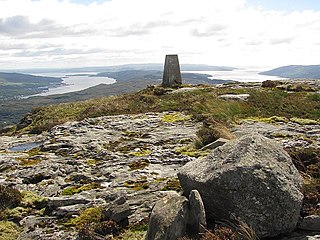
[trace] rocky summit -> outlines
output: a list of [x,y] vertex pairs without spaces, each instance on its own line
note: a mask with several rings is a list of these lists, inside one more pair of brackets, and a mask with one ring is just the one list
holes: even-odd
[[[164,196],[172,190],[179,190],[176,177],[177,170],[187,162],[196,158],[179,153],[178,149],[189,144],[194,137],[201,124],[180,113],[170,113],[154,113],[131,115],[121,115],[88,119],[78,122],[71,122],[57,126],[47,133],[35,136],[1,137],[0,170],[0,183],[6,186],[13,186],[22,191],[31,192],[46,199],[41,212],[27,213],[23,212],[15,218],[22,226],[23,230],[20,239],[77,239],[76,226],[66,228],[64,224],[81,213],[84,209],[99,207],[107,209],[115,205],[115,201],[122,198],[126,204],[113,211],[118,211],[118,221],[128,217],[129,224],[135,224],[147,218],[155,202]],[[39,143],[39,147],[34,149],[22,151],[10,151],[14,145],[22,147],[35,142]]]

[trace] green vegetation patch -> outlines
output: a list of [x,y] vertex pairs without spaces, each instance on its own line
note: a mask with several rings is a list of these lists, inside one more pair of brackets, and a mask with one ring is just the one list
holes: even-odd
[[311,119],[298,118],[294,117],[295,118],[292,118],[289,120],[295,123],[297,123],[301,125],[315,125],[319,124],[319,122],[315,120]]
[[[294,117],[308,119],[318,120],[320,117],[320,111],[318,101],[310,101],[310,93],[304,92],[287,92],[282,90],[270,88],[261,88],[259,89],[247,88],[240,89],[203,87],[191,92],[182,92],[162,95],[158,96],[154,95],[154,89],[148,88],[135,93],[116,96],[106,97],[77,102],[54,105],[34,109],[25,119],[26,123],[32,122],[26,128],[20,131],[27,131],[36,133],[50,129],[52,126],[63,123],[67,121],[81,120],[88,117],[96,117],[108,115],[127,114],[170,111],[181,111],[187,115],[177,113],[168,114],[162,118],[166,122],[184,121],[193,118],[197,120],[206,122],[209,125],[214,125],[218,123],[222,125],[227,125],[240,119],[252,117],[267,118],[274,116],[280,116],[289,119]],[[223,94],[238,94],[240,93],[246,93],[250,95],[247,101],[225,101],[216,97]],[[315,94],[311,98],[317,98]]]
[[99,164],[100,160],[92,159],[87,159],[86,162],[87,165],[90,166],[96,166],[97,164],[98,162]]
[[174,179],[170,179],[166,182],[165,186],[160,190],[163,191],[172,191],[170,190],[180,192],[182,191],[182,186],[181,188],[180,182],[178,178],[172,178]]
[[211,150],[199,150],[195,148],[193,144],[191,144],[181,147],[177,147],[173,150],[177,153],[188,156],[197,158],[201,158],[206,156],[211,153]]
[[142,178],[141,179],[135,180],[129,180],[123,183],[123,186],[137,191],[147,189],[149,188],[149,184],[147,180]]
[[97,183],[92,183],[88,184],[80,186],[74,186],[68,187],[63,190],[61,194],[64,195],[73,195],[81,192],[90,190],[100,188],[101,186]]
[[18,237],[20,233],[20,229],[15,223],[8,221],[0,221],[0,239],[3,240],[16,240]]
[[40,196],[34,192],[28,191],[22,191],[21,193],[22,195],[21,206],[25,207],[29,207],[39,209],[43,208],[47,202],[47,198]]
[[80,228],[91,223],[98,222],[100,222],[101,221],[103,216],[102,211],[103,209],[99,207],[95,207],[97,208],[88,208],[83,211],[79,216],[71,219],[66,223],[64,224],[67,226],[75,226],[76,228]]
[[277,116],[274,116],[270,117],[252,117],[243,119],[240,121],[249,121],[258,122],[273,123],[277,123],[282,122],[286,123],[289,122],[289,119],[285,117]]
[[75,226],[78,230],[78,239],[97,239],[98,236],[101,240],[101,236],[105,236],[111,234],[115,234],[119,232],[120,228],[116,223],[110,220],[106,219],[103,213],[103,209],[100,207],[95,207],[91,208],[86,208],[79,216],[71,219],[63,225],[67,226]]
[[191,115],[184,115],[178,112],[177,113],[173,113],[167,114],[162,117],[162,121],[165,122],[172,123],[176,122],[180,122],[187,121],[191,119]]
[[134,151],[129,153],[129,155],[135,156],[138,157],[143,157],[148,155],[153,151],[146,149],[141,149],[143,150]]

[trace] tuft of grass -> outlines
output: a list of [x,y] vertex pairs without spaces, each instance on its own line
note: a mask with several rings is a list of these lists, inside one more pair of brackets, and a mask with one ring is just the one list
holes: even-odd
[[233,138],[233,136],[230,132],[229,129],[222,125],[222,124],[213,123],[211,124],[204,124],[202,128],[201,129],[197,131],[197,138],[195,142],[195,146],[198,150],[199,149],[207,145],[208,144],[213,142],[220,138],[231,139]]
[[22,196],[20,192],[16,189],[11,187],[0,185],[0,210],[7,208],[12,208],[17,207],[20,203],[22,199]]
[[14,223],[9,221],[0,221],[0,239],[3,240],[16,240],[18,237],[20,232],[20,228]]
[[63,190],[61,194],[64,195],[72,195],[82,192],[82,191],[86,191],[94,189],[100,188],[100,185],[96,183],[91,183],[81,186],[74,186],[68,187]]

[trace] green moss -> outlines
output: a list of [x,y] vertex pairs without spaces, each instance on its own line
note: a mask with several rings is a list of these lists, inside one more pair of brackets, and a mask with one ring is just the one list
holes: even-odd
[[33,157],[34,156],[43,154],[43,152],[38,148],[33,148],[29,150],[28,149],[27,154],[30,156],[28,157]]
[[87,159],[86,162],[87,165],[90,166],[96,166],[96,164],[100,162],[99,160],[91,159]]
[[75,226],[76,228],[80,228],[91,223],[99,222],[101,221],[103,216],[102,212],[102,208],[98,207],[94,208],[88,208],[83,211],[79,216],[71,219],[67,222],[64,224],[67,226]]
[[135,156],[137,157],[141,157],[149,155],[152,151],[151,150],[143,149],[142,150],[130,152],[129,155]]
[[282,122],[286,123],[290,120],[288,118],[279,116],[272,116],[270,117],[251,117],[240,120],[243,121],[247,121],[260,122],[271,123],[275,123]]
[[150,165],[148,164],[150,164],[148,160],[140,160],[142,161],[138,161],[128,164],[128,165],[130,169],[130,170],[134,170],[143,169],[148,166]]
[[123,183],[123,186],[129,188],[133,190],[139,191],[140,190],[147,189],[149,188],[149,184],[147,180],[145,179],[138,179],[140,180],[132,181],[134,180],[129,180]]
[[139,132],[124,131],[123,134],[126,136],[131,138],[136,137],[138,138],[143,136],[143,133]]
[[169,179],[166,183],[166,185],[160,190],[163,191],[175,191],[179,192],[182,191],[182,186],[181,188],[180,182],[178,178],[172,178],[174,179]]
[[6,209],[4,212],[4,217],[2,218],[12,220],[16,222],[18,222],[24,218],[22,217],[24,217],[31,214],[32,213],[32,209],[31,208],[19,207],[15,207],[17,208],[10,209]]
[[195,149],[194,145],[192,144],[181,147],[177,147],[173,150],[177,153],[188,156],[197,158],[201,158],[206,156],[210,154],[211,152],[211,150],[201,150]]
[[301,125],[314,125],[319,124],[319,122],[315,120],[311,119],[295,118],[296,117],[292,118],[289,120],[295,123],[297,123]]
[[0,239],[3,240],[16,240],[18,237],[20,232],[20,228],[15,224],[13,222],[5,221],[0,221]]
[[187,121],[191,119],[191,115],[184,115],[180,113],[170,113],[172,114],[167,114],[162,117],[162,121],[165,122],[171,123],[178,122]]
[[86,191],[94,189],[100,188],[100,185],[96,183],[89,183],[91,184],[87,184],[82,186],[72,186],[64,189],[61,194],[64,195],[73,195],[79,193],[83,191]]
[[25,207],[37,208],[41,209],[45,204],[47,202],[47,198],[43,197],[40,196],[33,192],[27,191],[22,191],[22,198],[21,205]]

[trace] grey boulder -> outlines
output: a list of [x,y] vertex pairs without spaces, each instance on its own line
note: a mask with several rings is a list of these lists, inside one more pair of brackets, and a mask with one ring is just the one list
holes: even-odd
[[146,240],[175,240],[179,238],[184,236],[186,232],[186,228],[188,220],[188,199],[185,197],[177,195],[172,195],[164,198],[158,201],[155,205],[153,209],[150,217],[148,230]]
[[291,231],[295,228],[298,221],[303,195],[301,192],[302,186],[302,179],[287,153],[274,141],[266,138],[261,135],[250,134],[229,142],[222,146],[217,148],[206,158],[198,159],[188,163],[182,167],[178,174],[179,179],[185,194],[188,194],[192,189],[197,189],[201,195],[207,215],[207,220],[229,220],[236,218],[246,223],[253,228],[259,237],[270,237]]

